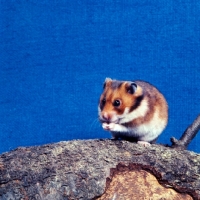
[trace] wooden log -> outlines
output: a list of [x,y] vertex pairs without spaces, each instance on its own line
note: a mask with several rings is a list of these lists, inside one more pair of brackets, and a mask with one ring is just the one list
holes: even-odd
[[200,199],[200,155],[186,150],[187,146],[196,135],[200,128],[200,114],[192,124],[188,127],[179,140],[171,138],[172,144],[172,148],[159,145],[153,145],[146,147],[126,141],[106,140],[77,140],[57,143],[41,146],[19,148],[10,152],[0,155],[0,200],[59,200],[80,199],[119,200],[123,199],[127,200],[132,199],[148,199],[157,200],[163,199],[168,200],[192,199],[196,200]]
[[126,141],[117,141],[106,139],[104,140],[77,140],[57,143],[40,146],[20,148],[0,155],[0,200],[12,200],[16,199],[25,200],[55,200],[86,199],[146,199],[200,199],[200,155],[190,151],[171,148],[156,144],[149,147],[144,147],[140,145]]

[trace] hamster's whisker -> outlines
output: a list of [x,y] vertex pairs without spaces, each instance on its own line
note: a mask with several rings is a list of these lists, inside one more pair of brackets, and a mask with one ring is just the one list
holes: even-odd
[[99,123],[99,119],[97,118],[93,120],[92,121],[92,122],[89,129],[89,133],[93,132],[91,131],[94,130],[94,127],[98,126],[98,127],[102,125]]

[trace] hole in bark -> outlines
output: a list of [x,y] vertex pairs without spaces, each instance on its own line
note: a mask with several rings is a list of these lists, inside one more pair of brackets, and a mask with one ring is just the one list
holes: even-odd
[[106,189],[104,193],[101,197],[97,198],[99,200],[130,200],[135,199],[158,200],[183,200],[181,199],[188,200],[193,200],[193,199],[189,194],[183,193],[179,193],[176,191],[170,186],[165,185],[165,187],[159,183],[156,177],[151,173],[143,169],[138,168],[138,166],[134,169],[127,168],[126,170],[126,167],[118,166],[118,169],[112,169],[111,172],[111,176],[112,178],[107,180],[107,185]]

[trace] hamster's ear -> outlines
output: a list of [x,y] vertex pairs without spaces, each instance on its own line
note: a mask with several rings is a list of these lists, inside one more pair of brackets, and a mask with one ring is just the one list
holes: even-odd
[[107,83],[112,81],[112,79],[110,78],[106,78],[103,85],[103,88],[104,90]]
[[109,82],[113,80],[111,78],[107,78],[106,77],[105,82]]
[[137,84],[135,82],[131,82],[128,86],[127,88],[127,92],[130,94],[134,94],[136,92],[137,88]]

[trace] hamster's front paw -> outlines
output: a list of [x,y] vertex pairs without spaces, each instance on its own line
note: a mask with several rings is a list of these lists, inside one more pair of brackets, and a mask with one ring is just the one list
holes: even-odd
[[116,124],[112,123],[107,124],[109,123],[103,123],[102,126],[104,130],[113,131],[114,131],[115,127]]

